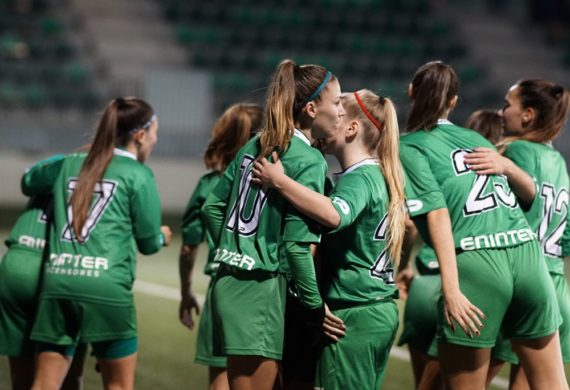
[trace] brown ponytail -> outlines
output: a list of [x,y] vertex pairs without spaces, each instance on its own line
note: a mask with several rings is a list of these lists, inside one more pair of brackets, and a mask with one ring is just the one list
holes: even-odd
[[[377,156],[388,189],[389,199],[388,213],[389,219],[387,246],[394,264],[399,264],[405,229],[404,223],[406,214],[405,209],[404,184],[403,171],[399,156],[399,129],[396,110],[392,101],[388,98],[379,96],[366,89],[353,94],[343,94],[342,102],[345,109],[347,118],[357,118],[363,126],[363,143],[369,146],[371,153]],[[360,97],[364,110],[357,101],[356,96]]]
[[459,81],[455,72],[452,67],[440,61],[433,61],[422,65],[415,73],[411,83],[412,91],[411,98],[413,102],[407,121],[406,130],[412,132],[421,129],[430,130],[437,125],[437,120],[442,117],[449,107],[450,101],[457,95],[459,87]]
[[[286,59],[279,64],[269,86],[266,100],[263,130],[260,137],[261,149],[260,156],[268,156],[274,149],[285,150],[291,139],[293,130],[295,126],[295,122],[299,120],[305,106],[310,100],[311,96],[318,89],[325,79],[327,71],[324,67],[317,65],[297,65],[292,60]],[[321,98],[319,93],[313,100],[317,101]],[[329,80],[335,80],[334,75]]]
[[263,110],[258,104],[244,104],[236,104],[229,107],[215,123],[212,130],[212,137],[207,147],[204,157],[204,162],[207,168],[216,171],[223,172],[236,155],[238,151],[253,135],[259,131],[262,122]]
[[87,219],[95,185],[100,182],[113,156],[114,148],[118,146],[126,146],[132,137],[135,130],[146,128],[153,115],[153,111],[149,104],[139,99],[133,98],[118,98],[108,104],[99,122],[87,156],[81,168],[74,191],[71,196],[70,203],[73,217],[72,224],[74,235],[79,242],[83,241],[82,231]]

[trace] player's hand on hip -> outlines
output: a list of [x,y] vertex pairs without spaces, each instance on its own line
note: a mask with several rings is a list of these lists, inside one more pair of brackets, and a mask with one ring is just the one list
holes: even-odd
[[341,319],[333,314],[325,303],[325,316],[323,322],[323,331],[325,335],[331,339],[336,342],[345,335],[346,331],[346,327]]
[[408,296],[408,293],[412,283],[414,276],[414,272],[410,266],[406,268],[398,271],[396,277],[396,287],[398,288],[400,297],[401,299],[406,300]]
[[483,326],[482,320],[486,318],[483,312],[469,301],[459,290],[449,293],[443,293],[444,305],[444,313],[447,323],[454,332],[455,330],[454,320],[458,324],[469,337],[478,336],[480,335],[480,330]]

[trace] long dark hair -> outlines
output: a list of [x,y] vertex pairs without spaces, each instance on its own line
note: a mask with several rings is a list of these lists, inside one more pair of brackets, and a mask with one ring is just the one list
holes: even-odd
[[412,89],[412,106],[407,119],[406,130],[412,132],[421,129],[430,130],[437,125],[437,121],[446,112],[453,97],[457,95],[459,87],[459,81],[455,72],[451,66],[439,61],[433,61],[423,65],[418,69],[414,75],[411,83]]
[[[291,139],[296,120],[298,120],[303,109],[311,97],[326,79],[327,71],[324,67],[317,65],[296,65],[294,61],[286,59],[278,65],[268,89],[266,101],[263,130],[260,137],[261,149],[260,156],[267,156],[277,147],[284,151]],[[311,100],[320,100],[320,93]],[[329,80],[335,80],[334,74]]]
[[212,130],[212,137],[207,147],[204,157],[204,162],[207,168],[216,171],[223,172],[236,155],[238,151],[260,128],[263,116],[263,109],[258,104],[252,104],[243,103],[233,105],[226,110],[215,123]]
[[76,186],[71,196],[70,203],[73,217],[72,225],[75,236],[79,241],[83,241],[82,230],[88,216],[88,212],[96,183],[100,182],[107,167],[113,156],[113,151],[116,146],[126,146],[133,135],[135,130],[142,129],[146,130],[149,126],[153,117],[153,109],[148,103],[140,99],[130,97],[115,99],[108,103],[97,126],[95,134],[86,158],[81,168]]
[[506,144],[515,139],[522,139],[534,142],[544,143],[552,140],[558,136],[567,118],[570,107],[570,95],[568,90],[564,87],[542,79],[526,79],[519,81],[516,85],[515,90],[519,97],[523,109],[530,108],[535,109],[535,115],[528,131],[520,135],[506,137],[502,144]]

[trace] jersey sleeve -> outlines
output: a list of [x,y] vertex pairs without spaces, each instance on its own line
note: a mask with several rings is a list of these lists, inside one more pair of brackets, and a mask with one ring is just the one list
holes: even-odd
[[21,191],[27,196],[31,196],[43,194],[50,194],[53,186],[61,170],[65,156],[62,154],[58,154],[41,161],[29,168],[24,174],[21,180]]
[[208,195],[201,209],[202,215],[204,219],[205,227],[215,244],[219,242],[220,236],[225,219],[226,212],[231,194],[232,187],[234,178],[237,173],[238,165],[241,160],[242,152],[238,154],[226,169],[224,173],[215,187]]
[[217,184],[212,191],[213,195],[214,193],[218,199],[228,201],[230,197],[234,179],[238,172],[238,167],[241,163],[244,154],[240,152],[229,165],[225,170],[221,178]]
[[[538,165],[533,153],[530,153],[523,143],[519,142],[512,142],[504,152],[504,156],[508,158],[516,165],[534,179],[536,190],[535,200],[539,192],[538,183],[536,175],[539,170]],[[519,201],[521,207],[525,212],[531,209],[534,203],[534,199],[531,204],[524,205]]]
[[181,229],[183,243],[187,245],[197,245],[203,241],[205,237],[205,229],[204,222],[201,215],[201,208],[205,201],[208,194],[207,178],[204,176],[199,181],[190,199],[183,215]]
[[140,252],[144,254],[150,254],[158,252],[162,248],[161,227],[161,215],[159,194],[154,176],[150,170],[147,170],[147,174],[139,180],[134,187],[131,196],[130,211],[133,224],[133,230],[136,243]]
[[358,174],[350,174],[341,178],[329,196],[333,205],[337,211],[340,217],[340,222],[338,227],[330,232],[335,232],[341,230],[352,224],[358,217],[369,201],[371,196],[371,190],[372,186],[366,181],[364,177]]
[[532,177],[536,182],[537,163],[534,158],[529,158],[529,156],[532,156],[522,142],[514,142],[508,146],[503,155],[508,158],[516,164],[520,168]]
[[407,200],[408,211],[411,217],[427,213],[430,211],[447,207],[444,196],[432,172],[429,160],[422,150],[413,145],[402,143],[400,149],[400,157],[406,176],[405,192]]
[[[289,204],[284,219],[283,241],[306,243],[317,243],[320,239],[320,227],[316,222],[299,212],[296,208]],[[326,163],[323,161],[316,161],[312,164],[308,164],[294,176],[291,176],[294,180],[312,190],[322,194],[324,191],[324,186],[327,169]]]

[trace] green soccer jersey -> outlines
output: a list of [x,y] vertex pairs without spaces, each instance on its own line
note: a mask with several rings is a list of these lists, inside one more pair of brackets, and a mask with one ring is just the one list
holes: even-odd
[[[12,229],[5,243],[8,248],[25,248],[34,250],[41,254],[45,246],[46,239],[48,216],[51,212],[52,206],[52,197],[50,192],[46,195],[32,196],[29,200],[22,215],[20,215],[16,223]],[[47,164],[60,164],[65,156],[60,153],[37,163],[35,166],[41,166]],[[55,172],[56,175],[60,172]]]
[[[214,261],[226,264],[231,267],[249,271],[258,270],[288,273],[288,267],[285,261],[279,261],[285,257],[280,254],[281,244],[285,242],[316,243],[320,240],[320,232],[317,224],[300,213],[277,192],[251,183],[253,162],[260,152],[259,137],[255,137],[245,145],[225,171],[218,185],[213,189],[213,194],[226,203],[227,207],[224,223],[216,250]],[[289,146],[280,158],[287,176],[315,191],[322,193],[327,169],[326,162],[319,151],[311,147],[309,140],[296,129]]]
[[550,272],[563,275],[562,246],[562,239],[567,223],[568,213],[569,191],[570,187],[569,178],[565,161],[561,154],[548,145],[526,141],[515,141],[509,145],[504,154],[534,179],[537,185],[537,194],[529,210],[525,211],[525,216],[532,229],[537,235]]
[[386,245],[386,236],[388,224],[387,214],[389,199],[384,179],[376,160],[368,159],[354,165],[339,174],[337,183],[329,196],[340,217],[340,225],[322,238],[322,266],[323,270],[322,291],[326,302],[332,304],[354,303],[358,304],[375,302],[389,297],[396,297],[397,293],[394,286],[393,267]]
[[[400,154],[402,163],[407,174],[406,193],[409,212],[412,217],[418,217],[436,209],[447,208],[450,215],[455,247],[466,251],[487,248],[499,248],[510,247],[534,239],[534,234],[526,221],[505,177],[496,175],[478,175],[465,164],[463,156],[477,147],[494,148],[492,144],[477,132],[459,127],[446,120],[440,120],[435,128],[429,131],[421,130],[402,136]],[[414,220],[426,243],[431,244],[425,218],[421,217]]]
[[217,184],[221,177],[220,172],[214,171],[201,177],[190,199],[183,216],[181,229],[182,233],[183,243],[187,245],[198,245],[206,239],[209,251],[208,258],[204,271],[207,275],[212,275],[219,264],[213,261],[215,250],[215,245],[210,235],[206,231],[201,212],[201,208],[205,201],[208,195]]
[[567,219],[567,222],[564,234],[563,235],[561,244],[562,252],[562,256],[565,257],[569,257],[570,255],[570,223],[568,223],[570,220],[570,215]]
[[26,248],[36,251],[41,254],[45,246],[46,239],[47,219],[47,214],[51,208],[52,201],[52,197],[48,195],[44,196],[41,195],[30,198],[23,213],[19,217],[5,242],[7,248]]
[[73,216],[69,204],[82,165],[86,157],[85,153],[71,154],[60,162],[38,165],[25,174],[22,183],[23,191],[29,195],[53,191],[54,201],[54,223],[50,231],[50,255],[45,270],[42,293],[43,298],[71,298],[75,300],[92,301],[120,305],[132,305],[132,285],[135,276],[136,260],[135,243],[144,254],[156,253],[161,247],[161,223],[159,198],[154,177],[150,169],[137,161],[133,154],[116,148],[115,153],[100,182],[95,185],[87,219],[82,231],[83,243],[76,241],[71,225]]
[[430,275],[439,274],[439,265],[435,251],[432,247],[424,243],[421,247],[416,256],[416,267],[420,275]]

